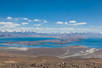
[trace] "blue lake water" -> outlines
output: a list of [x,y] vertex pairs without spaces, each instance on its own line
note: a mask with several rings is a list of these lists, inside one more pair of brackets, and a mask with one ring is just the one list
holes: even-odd
[[89,39],[85,39],[78,41],[70,42],[69,45],[77,45],[75,46],[79,45],[86,46],[90,48],[102,48],[102,38],[87,38]]
[[47,43],[43,43],[39,45],[28,45],[14,44],[4,44],[7,42],[13,42],[26,41],[33,41],[46,40],[51,40],[56,38],[38,38],[40,37],[36,38],[30,38],[32,37],[28,38],[0,38],[0,47],[23,47],[36,48],[57,48],[71,46],[76,46],[74,45],[78,46],[82,45],[80,46],[86,46],[90,48],[102,48],[102,38],[94,38],[82,39],[79,41],[74,41],[69,43],[63,44],[57,44],[49,42]]

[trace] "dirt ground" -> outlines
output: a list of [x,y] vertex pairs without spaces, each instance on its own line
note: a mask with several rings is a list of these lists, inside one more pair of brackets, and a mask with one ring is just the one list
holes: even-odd
[[102,59],[72,59],[70,58],[66,59],[62,59],[54,57],[0,57],[0,68],[102,68]]

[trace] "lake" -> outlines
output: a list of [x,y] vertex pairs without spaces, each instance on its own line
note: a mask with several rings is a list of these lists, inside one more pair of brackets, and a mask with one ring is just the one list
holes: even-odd
[[37,37],[35,38],[29,37],[27,38],[0,38],[0,47],[22,47],[35,48],[57,48],[71,46],[81,46],[79,45],[84,46],[86,46],[90,48],[102,48],[102,38],[94,38],[82,39],[79,41],[74,41],[69,43],[63,44],[58,44],[49,42],[47,43],[43,43],[39,45],[28,45],[14,44],[4,44],[7,42],[13,42],[26,41],[33,41],[46,40],[51,40],[56,38],[43,38]]

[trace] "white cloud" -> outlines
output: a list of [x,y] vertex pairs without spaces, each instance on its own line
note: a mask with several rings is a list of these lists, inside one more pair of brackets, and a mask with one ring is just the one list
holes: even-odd
[[0,22],[0,25],[3,25],[1,26],[7,28],[5,27],[10,28],[16,27],[21,25],[13,22]]
[[24,18],[24,20],[28,20],[28,18]]
[[61,21],[57,21],[56,24],[63,24],[65,23]]
[[77,23],[77,21],[76,21],[72,20],[74,21],[69,21],[69,24],[68,22],[58,21],[57,20],[56,24],[60,24],[71,25],[86,25],[88,23],[84,22],[81,22]]
[[40,20],[38,19],[34,19],[34,22],[40,22]]
[[[75,32],[82,31],[91,31],[88,29],[83,29],[79,27],[78,28],[77,30],[75,26],[87,25],[86,24],[88,23],[84,22],[77,22],[76,20],[64,21],[59,20],[55,22],[55,24],[59,24],[59,25],[63,26],[63,28],[59,26],[59,28],[53,28],[55,27],[52,23],[50,27],[49,24],[46,28],[44,24],[43,26],[44,23],[48,23],[48,20],[44,19],[36,19],[38,18],[34,19],[26,18],[27,17],[23,18],[18,18],[6,17],[8,18],[3,18],[3,21],[1,18],[0,27],[0,32],[2,30],[3,33],[5,31],[14,32],[12,31],[21,32],[19,31],[23,32],[27,31],[30,32],[28,31],[39,32],[46,32],[44,33],[49,32],[68,32],[69,31],[70,32],[75,31],[73,32],[77,31]],[[69,28],[64,28],[64,26],[67,27],[68,25]],[[14,22],[9,22],[12,20]],[[28,24],[29,24],[28,26],[24,26]],[[70,28],[71,26],[73,28]],[[4,22],[5,21],[7,22]]]
[[22,25],[26,25],[30,23],[24,22],[22,22]]
[[70,19],[69,23],[73,24],[78,22],[74,20],[71,20]]
[[48,23],[48,21],[46,20],[34,19],[34,22],[44,23]]
[[70,25],[77,25],[75,26],[80,25],[86,25],[88,23],[84,22],[79,22],[81,23],[75,23]]
[[0,24],[4,25],[9,24],[14,24],[11,22],[0,22]]
[[11,17],[7,17],[8,20],[14,19]]
[[69,25],[77,25],[75,26],[80,25],[86,25],[88,23],[84,22],[79,22],[78,24],[78,22],[74,20],[70,20],[69,23]]

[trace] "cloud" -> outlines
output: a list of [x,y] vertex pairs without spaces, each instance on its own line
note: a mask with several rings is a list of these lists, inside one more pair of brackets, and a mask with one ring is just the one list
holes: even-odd
[[8,20],[14,19],[11,17],[7,17]]
[[48,23],[48,21],[46,20],[35,19],[32,21],[36,22],[43,23]]
[[58,21],[57,20],[56,24],[65,25],[74,25],[78,26],[79,25],[86,25],[88,23],[84,22],[81,22],[77,23],[77,21],[73,20],[71,20],[71,22],[70,20],[68,24],[68,22]]
[[70,19],[69,23],[73,24],[78,22],[74,20],[71,20]]
[[1,24],[3,28],[4,27],[7,28],[5,27],[10,28],[19,26],[21,25],[13,22],[0,22],[0,26]]
[[30,20],[28,18],[24,18],[24,20]]
[[82,25],[86,25],[88,23],[84,22],[79,22],[79,23],[75,20],[70,20],[69,23],[69,25],[76,25],[74,26]]
[[84,22],[77,23],[80,25],[84,25],[88,23],[85,22]]
[[[32,19],[28,18],[24,17],[25,18],[18,17],[20,18],[5,17],[7,18],[2,18],[0,21],[0,31],[5,32],[3,31],[14,32],[12,31],[19,32],[46,32],[44,33],[48,32],[51,33],[52,32],[56,32],[54,33],[59,32],[63,32],[61,33],[66,32],[70,31],[68,32],[75,31],[91,31],[89,30],[88,30],[84,29],[86,30],[79,28],[81,27],[77,27],[80,29],[73,28],[71,27],[82,26],[80,25],[85,25],[88,23],[86,22],[79,22],[75,20],[64,21],[58,20],[54,23],[60,26],[58,28],[54,28],[57,27],[53,25],[55,24],[50,23],[49,25],[49,21],[45,19],[41,19],[35,18],[37,19],[32,18],[34,19],[30,18]],[[47,26],[44,24],[48,23]],[[68,28],[64,28],[65,27],[70,27]],[[62,27],[63,26],[63,29]]]
[[4,25],[9,24],[14,24],[11,22],[0,22],[0,24]]
[[25,25],[30,24],[26,22],[23,22],[20,24]]
[[56,24],[64,24],[64,22],[62,21],[57,21]]
[[84,22],[79,22],[81,23],[75,23],[70,25],[77,25],[75,26],[80,25],[86,25],[88,23]]
[[34,22],[40,22],[40,19],[34,19]]

